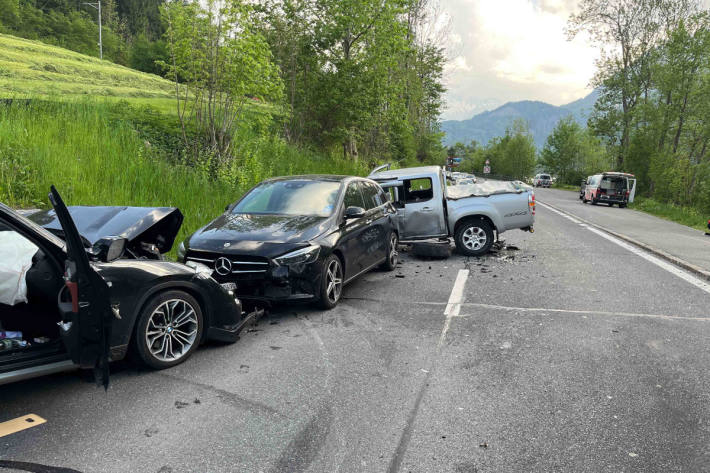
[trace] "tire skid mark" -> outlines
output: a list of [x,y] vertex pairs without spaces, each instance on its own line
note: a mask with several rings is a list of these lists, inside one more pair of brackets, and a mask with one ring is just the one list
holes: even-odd
[[188,379],[178,377],[161,372],[153,374],[191,385],[196,386],[215,393],[220,400],[225,403],[237,408],[247,410],[257,414],[261,414],[276,415],[283,418],[289,417],[272,407],[262,403],[248,399],[237,394],[211,385]]
[[401,436],[393,457],[387,470],[388,473],[398,473],[407,450],[414,428],[414,424],[420,408],[421,403],[429,385],[429,381],[436,366],[436,361],[441,352],[450,324],[452,318],[459,316],[459,312],[464,301],[465,297],[464,288],[469,275],[469,270],[459,270],[458,274],[453,287],[444,312],[446,316],[445,322],[440,336],[438,340],[434,354],[427,365],[426,375],[417,395],[414,405],[407,418],[407,422]]
[[[309,319],[307,315],[298,315],[297,318],[305,328],[310,337],[315,341],[321,353],[325,368],[325,377],[323,383],[326,392],[324,403],[292,440],[282,452],[277,462],[272,469],[272,473],[299,473],[307,471],[311,464],[315,461],[326,442],[336,420],[336,415],[333,408],[333,373],[334,369],[328,352],[322,339]],[[338,430],[338,442],[342,447],[345,443]],[[335,472],[339,471],[341,462],[339,461]],[[339,452],[344,452],[345,448],[340,448]]]
[[11,469],[34,473],[81,473],[80,471],[70,468],[50,466],[35,463],[7,460],[0,460],[0,469]]

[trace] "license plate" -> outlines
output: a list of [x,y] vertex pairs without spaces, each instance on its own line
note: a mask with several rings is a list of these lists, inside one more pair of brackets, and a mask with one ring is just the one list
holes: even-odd
[[226,283],[222,283],[221,285],[225,290],[230,291],[234,291],[238,288],[237,287],[236,283],[232,282],[228,282]]

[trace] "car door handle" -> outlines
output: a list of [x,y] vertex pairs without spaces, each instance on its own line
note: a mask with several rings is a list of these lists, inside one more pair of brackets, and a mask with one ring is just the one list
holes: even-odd
[[431,212],[433,209],[429,207],[423,207],[421,210],[425,212]]

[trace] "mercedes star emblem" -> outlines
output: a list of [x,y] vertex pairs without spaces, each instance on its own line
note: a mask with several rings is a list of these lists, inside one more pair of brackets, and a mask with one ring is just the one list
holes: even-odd
[[215,271],[220,275],[224,276],[231,273],[232,269],[232,264],[230,260],[224,257],[219,257],[215,262]]

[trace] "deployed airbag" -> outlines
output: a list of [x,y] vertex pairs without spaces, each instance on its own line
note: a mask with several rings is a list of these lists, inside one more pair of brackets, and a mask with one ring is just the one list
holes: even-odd
[[39,248],[28,240],[16,232],[12,231],[0,231],[0,303],[12,306],[22,302],[27,302],[27,290],[26,277],[27,271],[32,267],[32,258]]

